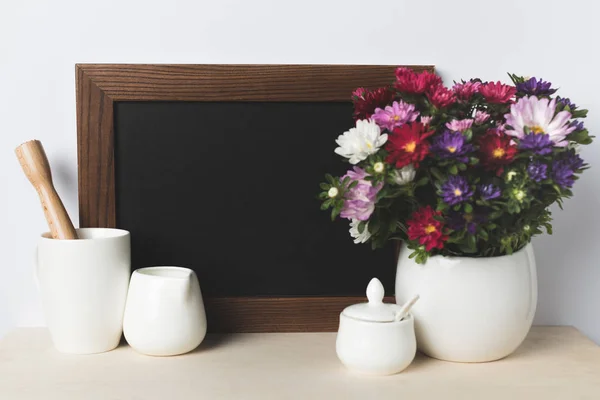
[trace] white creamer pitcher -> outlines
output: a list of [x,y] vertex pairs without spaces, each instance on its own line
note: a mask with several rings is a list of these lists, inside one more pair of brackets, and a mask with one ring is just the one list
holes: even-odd
[[203,301],[199,284],[196,274],[190,269],[178,267],[161,267],[138,268],[132,275],[125,309],[124,324],[123,328],[125,337],[130,346],[140,353],[155,356],[170,356],[186,353],[193,350],[201,343],[205,336],[207,328],[206,318]]

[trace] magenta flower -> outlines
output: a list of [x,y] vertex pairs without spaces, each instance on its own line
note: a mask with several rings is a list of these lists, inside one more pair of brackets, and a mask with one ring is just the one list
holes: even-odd
[[468,129],[470,129],[473,123],[473,119],[463,119],[461,120],[453,120],[450,122],[446,123],[446,127],[451,131],[459,132],[463,132],[467,130]]
[[489,119],[490,116],[491,115],[486,112],[482,111],[477,111],[474,119],[475,124],[481,124],[485,122]]
[[377,108],[371,118],[383,129],[386,129],[391,132],[396,127],[398,127],[408,122],[414,122],[419,115],[419,111],[415,111],[415,106],[412,104],[406,103],[402,101],[398,102],[394,101],[391,106],[386,106],[385,109]]
[[471,81],[467,82],[463,82],[455,84],[452,88],[457,98],[462,101],[468,101],[476,92],[477,94],[482,83]]
[[364,180],[369,175],[362,169],[355,166],[353,170],[349,170],[341,179],[348,177],[353,181],[358,181],[357,185],[350,189],[345,194],[345,198],[344,205],[339,216],[352,220],[367,221],[370,217],[374,210],[377,194],[384,184],[380,183],[374,187],[370,181]]

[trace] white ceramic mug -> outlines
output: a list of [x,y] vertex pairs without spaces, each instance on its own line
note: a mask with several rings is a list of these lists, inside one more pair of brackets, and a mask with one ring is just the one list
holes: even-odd
[[140,353],[155,356],[170,356],[186,353],[193,350],[201,343],[205,336],[207,328],[205,311],[199,283],[195,272],[187,268],[162,266],[137,269],[132,274],[125,311],[124,324],[124,335],[130,346]]
[[122,324],[131,268],[130,263],[130,233],[124,230],[104,228],[85,228],[77,230],[79,240],[62,240],[52,239],[50,233],[44,233],[38,242],[35,270],[35,276],[40,291],[45,317],[53,343],[57,350],[64,353],[85,354],[106,352],[118,346],[122,333]]

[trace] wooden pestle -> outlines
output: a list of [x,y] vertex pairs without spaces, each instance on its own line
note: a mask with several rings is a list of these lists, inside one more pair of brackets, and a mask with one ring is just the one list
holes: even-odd
[[62,202],[53,185],[50,166],[43,147],[40,141],[36,140],[32,140],[22,144],[14,150],[25,174],[38,193],[43,207],[45,217],[49,226],[51,233],[53,239],[77,239],[77,234]]

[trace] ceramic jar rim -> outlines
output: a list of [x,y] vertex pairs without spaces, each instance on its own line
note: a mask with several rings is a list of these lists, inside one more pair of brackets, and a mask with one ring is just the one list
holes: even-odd
[[[441,259],[446,260],[452,260],[471,259],[475,260],[480,259],[484,260],[491,259],[500,259],[505,258],[512,257],[521,253],[525,252],[529,248],[533,246],[530,240],[527,244],[517,251],[511,254],[507,254],[489,257],[480,257],[458,256],[447,256],[439,254],[428,257],[428,261],[431,260],[437,260]],[[403,247],[408,250],[409,250],[406,245],[407,244],[403,244]]]
[[363,324],[391,325],[390,326],[407,324],[413,320],[413,315],[409,312],[401,321],[369,321],[352,317],[347,315],[342,311],[340,314],[340,318],[344,318]]
[[104,234],[100,236],[88,238],[68,239],[62,239],[58,240],[51,237],[51,232],[44,232],[40,235],[40,239],[46,241],[55,241],[63,243],[86,242],[95,241],[112,240],[122,238],[130,235],[130,232],[126,230],[115,228],[77,228],[75,232],[80,233],[102,232]]
[[[170,279],[179,280],[188,279],[194,271],[190,268],[175,266],[151,266],[139,268],[133,271],[133,275],[134,274],[138,276],[143,276],[150,279]],[[155,270],[159,270],[176,271],[183,274],[177,275],[173,275],[167,274],[163,275],[148,273],[145,272],[157,271]]]

